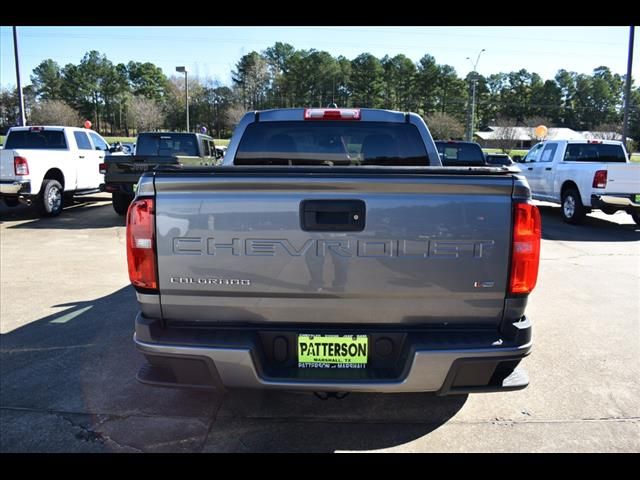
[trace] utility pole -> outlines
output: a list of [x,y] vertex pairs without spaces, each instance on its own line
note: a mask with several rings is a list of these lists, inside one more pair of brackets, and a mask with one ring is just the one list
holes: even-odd
[[189,118],[189,104],[188,81],[188,69],[184,66],[177,66],[176,71],[180,73],[184,73],[185,79],[185,91],[186,113],[186,131],[188,132],[190,131]]
[[630,31],[628,53],[628,58],[626,79],[625,94],[624,116],[623,125],[623,140],[626,149],[627,144],[628,128],[628,121],[629,113],[632,70],[633,54],[634,32],[634,26],[630,26]]
[[475,116],[475,100],[476,88],[477,80],[475,70],[474,73],[474,77],[472,81],[472,96],[471,113],[470,122],[469,135],[468,141],[473,141],[474,124]]
[[18,96],[19,98],[20,125],[21,126],[26,126],[25,112],[24,107],[24,101],[23,96],[20,76],[19,61],[18,49],[17,32],[17,27],[13,26],[14,53],[15,57],[16,76]]
[[[482,49],[478,54],[475,63],[471,63],[473,67],[472,94],[471,110],[471,114],[469,124],[467,135],[467,141],[473,141],[473,136],[475,120],[475,98],[476,94],[477,74],[477,67],[481,54],[487,49]],[[471,62],[470,56],[465,58]]]

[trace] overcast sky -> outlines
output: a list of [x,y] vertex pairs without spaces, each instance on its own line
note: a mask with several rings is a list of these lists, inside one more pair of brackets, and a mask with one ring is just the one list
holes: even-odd
[[[368,52],[380,58],[386,54],[391,56],[401,53],[416,61],[427,53],[435,57],[437,63],[452,65],[463,78],[472,68],[481,49],[485,49],[478,62],[478,71],[484,75],[522,69],[540,74],[545,79],[553,78],[559,69],[591,74],[594,68],[603,65],[610,67],[614,73],[625,74],[628,51],[629,27],[407,27],[174,27],[40,27],[18,27],[21,75],[25,86],[34,68],[44,59],[51,58],[61,66],[70,63],[77,64],[88,50],[98,50],[115,63],[134,61],[154,63],[170,76],[175,74],[175,66],[183,65],[200,78],[216,79],[229,86],[231,82],[230,73],[241,56],[255,50],[259,52],[279,41],[292,44],[295,48],[323,50],[352,59],[361,53]],[[16,86],[12,27],[0,27],[0,84],[4,87]],[[637,80],[640,73],[638,35],[635,35],[633,77]]]

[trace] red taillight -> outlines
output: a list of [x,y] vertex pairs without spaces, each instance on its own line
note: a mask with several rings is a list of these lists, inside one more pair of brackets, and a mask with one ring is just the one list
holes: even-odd
[[27,159],[23,157],[17,156],[15,157],[14,158],[14,169],[15,175],[29,175],[29,171]]
[[541,220],[539,210],[535,205],[527,203],[515,203],[513,213],[513,235],[511,267],[509,290],[510,294],[527,294],[531,292],[536,284],[538,272],[540,254]]
[[304,120],[360,120],[360,109],[333,109],[312,108],[304,110]]
[[607,170],[599,170],[595,172],[592,185],[593,188],[605,188],[607,183]]
[[134,286],[149,289],[158,289],[155,256],[155,242],[154,199],[141,198],[132,202],[128,209],[127,216],[126,237],[128,266],[130,281]]
[[106,174],[107,172],[107,164],[105,163],[100,163],[99,166],[99,173],[102,174]]

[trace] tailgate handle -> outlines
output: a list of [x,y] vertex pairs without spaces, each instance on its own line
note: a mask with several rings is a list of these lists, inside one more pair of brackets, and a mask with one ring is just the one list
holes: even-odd
[[305,200],[301,202],[300,211],[300,215],[301,227],[303,231],[363,231],[365,226],[366,207],[364,201],[360,200]]

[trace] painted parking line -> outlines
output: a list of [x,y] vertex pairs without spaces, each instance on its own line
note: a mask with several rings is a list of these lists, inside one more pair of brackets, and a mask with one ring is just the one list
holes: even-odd
[[89,310],[94,306],[90,305],[88,306],[71,312],[56,318],[56,319],[50,321],[49,323],[63,324],[75,318]]

